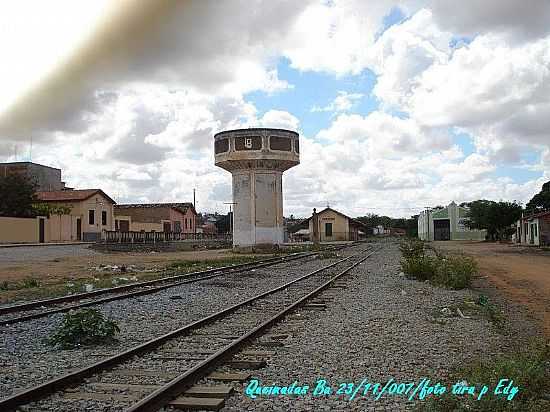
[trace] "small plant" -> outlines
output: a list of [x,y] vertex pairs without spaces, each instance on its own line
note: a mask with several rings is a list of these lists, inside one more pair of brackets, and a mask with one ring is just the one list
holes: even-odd
[[66,314],[59,328],[45,340],[51,346],[57,346],[63,349],[70,349],[82,346],[111,343],[115,341],[115,336],[120,330],[116,322],[105,318],[101,312],[95,309],[86,309],[76,312],[70,312]]
[[453,289],[462,289],[470,286],[471,280],[478,270],[477,265],[474,259],[466,256],[446,256],[441,252],[433,248],[428,246],[422,241],[415,239],[407,239],[401,243],[400,250],[404,258],[401,262],[402,271],[409,277],[422,281],[429,280],[433,285],[441,286]]
[[412,257],[406,259],[401,262],[401,266],[402,270],[408,277],[416,279],[421,281],[430,280],[434,277],[437,269],[437,258],[423,255],[422,256]]
[[332,251],[320,251],[318,255],[319,259],[333,259],[338,257],[337,253]]
[[478,272],[477,264],[474,259],[466,256],[448,256],[444,257],[438,257],[437,260],[435,275],[431,280],[434,285],[442,286],[453,289],[463,289],[470,286],[471,282],[472,276]]
[[470,385],[475,385],[479,388],[483,385],[496,385],[501,378],[512,379],[514,385],[519,387],[520,391],[511,401],[507,400],[505,395],[496,395],[488,393],[478,401],[475,397],[459,396],[448,392],[440,397],[434,397],[418,405],[416,411],[442,412],[451,411],[466,411],[489,412],[497,411],[516,412],[528,411],[533,412],[541,412],[550,410],[550,400],[546,397],[550,390],[550,370],[547,365],[550,361],[550,348],[541,343],[530,347],[521,352],[499,357],[478,360],[454,373],[454,382],[465,380]]
[[40,281],[34,278],[25,278],[27,279],[23,279],[20,286],[22,287],[20,288],[26,289],[38,287],[40,286]]
[[401,242],[399,248],[403,256],[406,260],[408,259],[417,258],[421,257],[425,255],[425,242],[421,240],[412,238],[411,239],[407,239]]
[[5,291],[9,290],[10,289],[9,284],[7,281],[4,281],[0,283],[0,290]]

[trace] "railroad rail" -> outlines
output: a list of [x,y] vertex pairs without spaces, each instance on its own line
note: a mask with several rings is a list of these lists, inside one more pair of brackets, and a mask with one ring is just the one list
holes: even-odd
[[[0,306],[0,325],[7,325],[37,319],[58,313],[68,312],[68,311],[119,300],[151,294],[188,283],[192,283],[217,277],[259,268],[271,266],[317,255],[320,252],[302,252],[289,254],[284,256],[279,256],[257,261],[215,268],[183,274],[165,277],[153,280],[133,283],[110,288],[104,288],[92,291],[6,306]],[[93,300],[90,299],[101,295],[113,295]],[[342,246],[337,246],[324,250],[339,250]],[[19,314],[19,316],[4,317],[8,314]],[[76,304],[66,304],[75,301],[80,302]],[[353,244],[343,246],[343,247],[353,246]],[[128,292],[134,289],[139,289],[132,292]],[[61,307],[53,307],[61,304]]]
[[[374,254],[379,249],[374,249],[367,254],[359,253],[339,260],[277,287],[236,304],[111,357],[10,396],[0,401],[0,410],[13,410],[19,406],[51,396],[58,397],[52,401],[59,402],[59,410],[73,410],[68,403],[80,399],[98,399],[97,388],[118,389],[138,386],[141,390],[128,396],[106,395],[105,399],[111,399],[108,410],[152,411],[166,405],[183,392],[189,390],[195,383],[246,345],[288,314],[332,285],[343,276]],[[120,384],[122,377],[150,377],[155,384],[147,385]],[[58,392],[70,386],[71,391],[62,395]],[[142,370],[145,363],[148,370]]]

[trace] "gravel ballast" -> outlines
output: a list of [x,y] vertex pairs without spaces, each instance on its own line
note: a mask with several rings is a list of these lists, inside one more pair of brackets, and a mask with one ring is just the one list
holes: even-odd
[[[0,378],[0,398],[6,397],[18,391],[32,386],[135,346],[159,335],[163,334],[262,292],[266,291],[335,261],[335,259],[308,258],[303,260],[290,262],[175,287],[150,295],[106,303],[98,306],[106,316],[118,322],[121,331],[117,344],[108,346],[85,348],[74,350],[57,350],[46,345],[43,341],[60,323],[64,316],[60,314],[18,324],[2,326],[0,332],[0,366],[3,372]],[[358,246],[339,252],[340,255],[348,255],[366,246]]]
[[[264,386],[287,386],[296,381],[300,385],[308,385],[312,390],[319,379],[324,379],[335,391],[344,383],[358,384],[365,379],[373,383],[380,382],[383,386],[391,377],[398,383],[420,382],[424,378],[430,379],[432,384],[445,381],[452,369],[475,358],[491,356],[506,351],[503,337],[495,326],[486,319],[468,319],[457,316],[439,318],[442,309],[462,304],[467,298],[475,298],[476,294],[470,290],[459,291],[435,288],[429,284],[408,279],[401,273],[399,264],[400,256],[397,243],[387,243],[384,248],[354,270],[346,277],[346,289],[332,288],[320,295],[319,299],[328,298],[326,311],[300,309],[273,328],[270,333],[290,334],[283,347],[274,349],[266,368],[253,372],[253,376]],[[224,411],[360,411],[396,411],[413,409],[416,401],[409,401],[405,395],[384,395],[376,401],[370,393],[365,397],[358,395],[352,402],[342,395],[318,396],[259,396],[254,399],[244,394],[245,385],[234,384],[237,393],[228,399]],[[261,350],[260,346],[251,346],[244,350]]]

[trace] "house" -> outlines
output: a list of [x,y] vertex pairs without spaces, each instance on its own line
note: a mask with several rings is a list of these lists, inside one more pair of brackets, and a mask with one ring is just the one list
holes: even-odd
[[53,207],[62,206],[70,209],[69,214],[51,214],[45,223],[40,222],[40,241],[56,242],[61,241],[95,241],[100,240],[102,231],[107,230],[112,230],[114,226],[113,209],[116,202],[100,189],[85,189],[82,190],[40,191],[36,193],[38,201]]
[[17,174],[25,177],[30,181],[36,184],[36,191],[51,191],[68,190],[61,178],[61,170],[56,168],[51,167],[31,162],[9,162],[7,163],[0,163],[0,176],[6,176],[10,174]]
[[387,229],[382,226],[384,225],[377,225],[376,227],[372,228],[373,234],[374,235],[389,235],[390,233],[390,229]]
[[[332,241],[355,241],[359,239],[359,229],[365,230],[364,224],[329,207],[327,207],[318,213],[319,235],[321,242]],[[309,233],[313,234],[313,220],[311,216],[307,220],[309,224],[308,229]]]
[[546,246],[550,246],[550,211],[545,211],[543,212],[534,213],[527,216],[522,216],[522,218],[516,222],[515,242],[525,245]]
[[197,223],[197,214],[192,203],[155,203],[153,204],[121,204],[115,206],[115,230],[123,232],[134,231],[142,231],[149,232],[153,231],[160,232],[196,233]]
[[451,202],[447,207],[434,209],[429,209],[421,212],[418,218],[418,235],[421,240],[435,241],[444,240],[484,240],[487,234],[487,230],[472,230],[467,225],[469,208],[457,205],[455,202]]

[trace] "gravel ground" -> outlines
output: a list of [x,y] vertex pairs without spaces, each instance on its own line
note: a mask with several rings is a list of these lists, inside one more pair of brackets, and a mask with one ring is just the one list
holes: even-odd
[[[42,338],[50,334],[62,319],[62,315],[56,315],[28,322],[3,327],[0,331],[0,367],[3,372],[0,378],[0,398],[8,396],[17,391],[47,380],[114,354],[222,309],[227,306],[279,285],[332,262],[332,259],[310,259],[260,269],[173,288],[155,294],[101,305],[102,312],[119,323],[121,331],[118,344],[107,347],[72,350],[54,350],[43,343]],[[348,255],[364,245],[338,253]],[[176,295],[182,299],[173,299]]]
[[[269,333],[289,333],[283,348],[269,349],[276,353],[268,360],[268,367],[257,371],[253,375],[263,385],[287,386],[296,381],[299,385],[310,385],[310,394],[303,396],[259,396],[253,399],[244,394],[245,385],[234,384],[237,393],[228,399],[224,411],[376,411],[410,411],[415,405],[403,395],[384,395],[377,401],[370,392],[366,397],[358,396],[352,401],[341,395],[320,396],[314,397],[311,393],[318,379],[325,379],[335,393],[343,383],[359,383],[366,378],[369,382],[385,384],[391,377],[398,383],[420,382],[424,378],[431,379],[432,383],[443,382],[453,368],[473,358],[498,354],[507,350],[507,339],[487,320],[450,317],[439,323],[433,315],[441,313],[441,309],[460,303],[476,294],[469,290],[457,291],[435,288],[426,283],[406,279],[399,269],[400,255],[397,244],[385,244],[384,251],[376,254],[353,271],[347,278],[347,289],[331,289],[323,293],[320,298],[327,297],[327,311],[300,310],[272,329]],[[266,350],[260,346],[252,346],[244,350]]]

